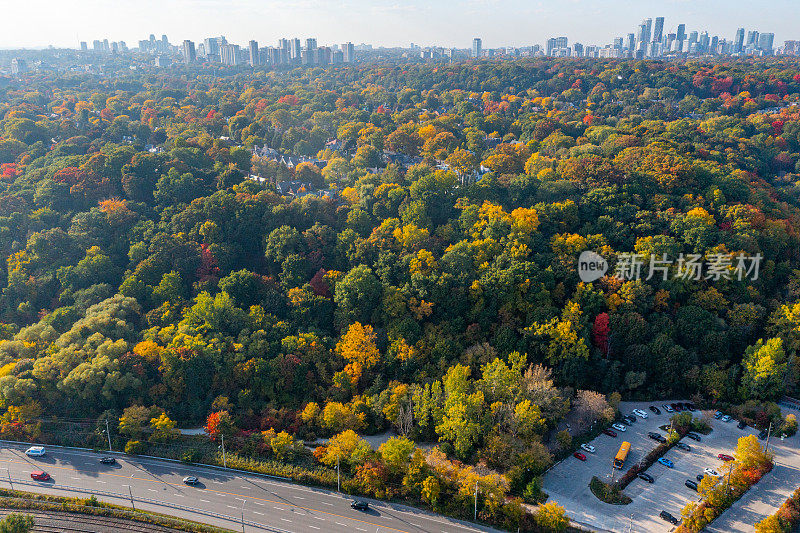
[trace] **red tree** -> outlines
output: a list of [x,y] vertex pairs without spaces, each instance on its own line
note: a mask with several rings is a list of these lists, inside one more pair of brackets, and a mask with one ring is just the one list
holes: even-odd
[[594,322],[592,334],[594,345],[600,348],[604,355],[608,355],[608,343],[610,331],[609,315],[604,312],[597,315]]

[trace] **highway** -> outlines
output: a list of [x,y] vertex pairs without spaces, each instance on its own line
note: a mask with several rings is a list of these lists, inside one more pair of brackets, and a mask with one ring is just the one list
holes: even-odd
[[[0,487],[8,487],[10,478],[14,489],[58,495],[88,497],[92,492],[101,500],[130,507],[132,495],[136,509],[156,512],[236,530],[243,530],[288,533],[368,532],[373,533],[447,533],[492,532],[497,530],[473,524],[468,524],[406,506],[370,500],[370,511],[362,512],[350,509],[351,497],[332,491],[308,487],[263,477],[154,459],[115,454],[117,465],[104,465],[99,462],[102,454],[77,449],[46,447],[47,453],[44,457],[28,457],[23,452],[29,445],[2,443],[0,447]],[[53,479],[48,482],[36,482],[29,477],[33,470],[45,470]],[[200,483],[195,486],[187,486],[182,481],[184,476],[198,476]]]

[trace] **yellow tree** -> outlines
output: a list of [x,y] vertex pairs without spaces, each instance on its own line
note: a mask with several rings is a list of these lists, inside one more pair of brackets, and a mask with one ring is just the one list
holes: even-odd
[[337,344],[335,351],[348,362],[344,370],[349,376],[354,387],[357,385],[362,373],[377,364],[380,357],[380,353],[376,345],[376,336],[371,326],[355,322],[342,337]]

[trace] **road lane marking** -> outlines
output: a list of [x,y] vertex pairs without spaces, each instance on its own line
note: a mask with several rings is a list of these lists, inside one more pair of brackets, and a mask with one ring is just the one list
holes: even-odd
[[308,525],[309,528],[311,528],[319,530],[321,528],[312,525]]
[[330,506],[333,506],[333,504],[326,502],[319,502],[319,503]]
[[252,512],[257,515],[264,516],[264,513],[259,512],[255,511]]
[[278,510],[285,511],[285,509],[280,507],[275,506],[274,508]]
[[199,499],[199,501],[206,503],[211,503],[210,501],[202,499]]
[[176,494],[173,496],[180,497],[185,497],[185,495],[180,494]]
[[96,480],[97,483],[105,484],[107,483],[106,481]]
[[297,499],[305,499],[304,497],[298,496],[293,496]]
[[292,521],[288,519],[284,518],[281,518],[282,521],[290,522],[291,523]]
[[227,507],[233,509],[237,509],[237,507],[229,505],[227,505]]
[[252,502],[256,505],[264,506],[266,504],[259,502]]

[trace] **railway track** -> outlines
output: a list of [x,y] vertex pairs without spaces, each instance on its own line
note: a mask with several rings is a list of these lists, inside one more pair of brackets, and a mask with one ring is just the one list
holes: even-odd
[[121,532],[144,533],[174,533],[180,530],[168,528],[153,524],[117,518],[66,512],[16,509],[0,509],[0,517],[11,513],[26,514],[34,517],[35,525],[32,531],[44,533],[110,533]]

